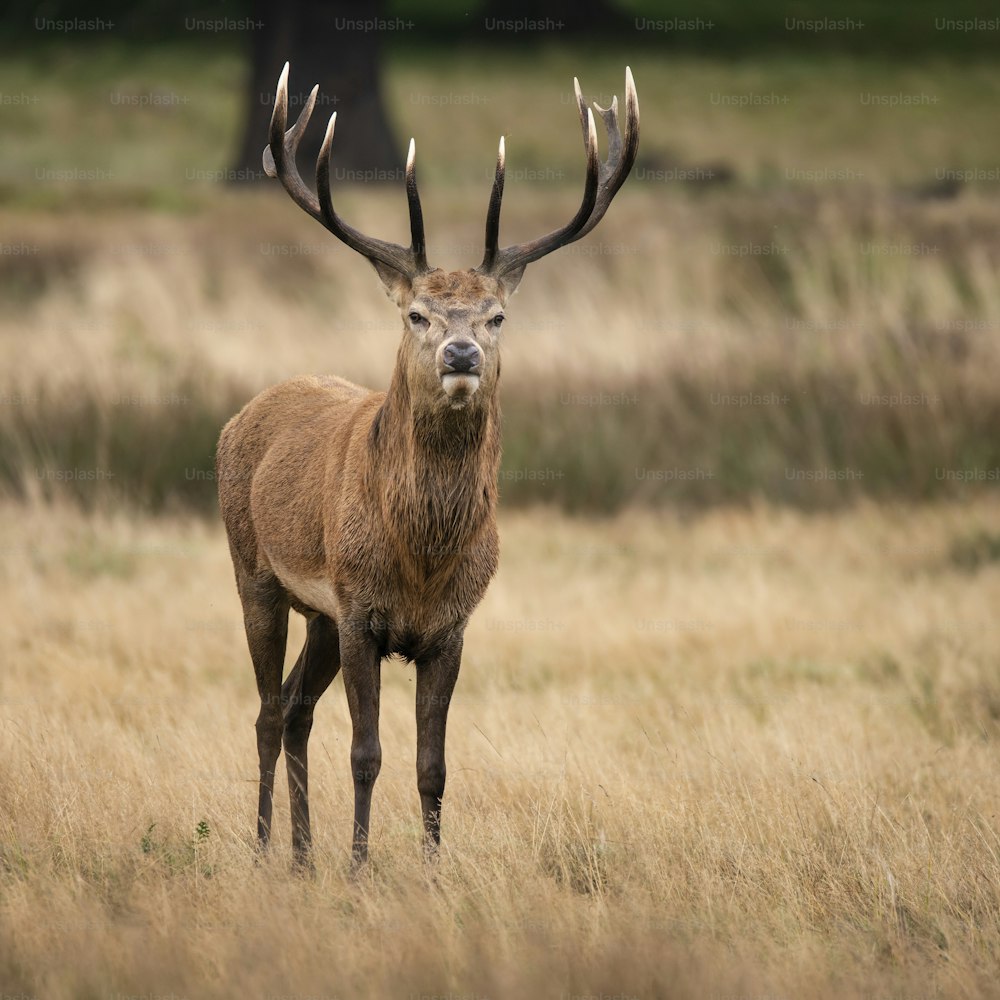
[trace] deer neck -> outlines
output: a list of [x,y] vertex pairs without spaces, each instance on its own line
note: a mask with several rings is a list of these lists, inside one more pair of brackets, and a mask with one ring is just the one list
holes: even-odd
[[415,551],[455,551],[455,547],[476,534],[484,522],[492,518],[495,507],[500,456],[500,423],[499,402],[495,391],[474,396],[465,408],[456,410],[443,405],[439,399],[429,400],[411,386],[404,363],[397,363],[384,403],[376,418],[372,454],[387,514],[398,517],[407,530]]

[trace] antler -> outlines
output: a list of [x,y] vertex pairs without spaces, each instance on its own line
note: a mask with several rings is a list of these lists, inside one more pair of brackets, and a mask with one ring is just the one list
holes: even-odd
[[406,163],[405,182],[409,210],[411,241],[409,248],[367,236],[342,220],[333,207],[329,178],[332,146],[337,114],[331,116],[316,164],[317,197],[300,177],[295,159],[298,145],[313,112],[318,91],[318,84],[313,88],[295,124],[286,131],[288,104],[287,86],[289,66],[286,62],[279,78],[270,126],[269,141],[263,152],[263,167],[268,176],[278,178],[294,201],[311,216],[322,224],[339,239],[374,263],[381,263],[411,278],[430,269],[427,264],[422,213],[415,175],[415,142],[411,139]]
[[639,138],[639,115],[637,95],[631,70],[626,66],[625,134],[623,139],[618,122],[618,100],[615,96],[610,107],[604,110],[595,102],[594,107],[601,116],[609,139],[608,157],[603,164],[599,163],[596,130],[592,111],[586,107],[578,81],[574,78],[575,92],[582,125],[587,164],[587,174],[582,204],[574,218],[565,226],[535,240],[499,249],[498,244],[500,213],[505,175],[505,146],[502,136],[500,141],[495,177],[488,210],[484,259],[476,271],[497,277],[515,271],[557,249],[583,237],[599,223],[615,195],[624,182],[635,160]]

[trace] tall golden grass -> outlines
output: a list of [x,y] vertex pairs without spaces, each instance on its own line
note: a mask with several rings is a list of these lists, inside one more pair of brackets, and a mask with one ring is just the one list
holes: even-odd
[[[2,520],[3,685],[0,719],[0,979],[5,993],[60,999],[87,996],[658,996],[973,997],[994,993],[1000,935],[996,743],[1000,730],[1000,681],[996,672],[1000,531],[995,505],[982,501],[912,508],[862,505],[850,513],[808,516],[766,508],[689,518],[638,511],[595,523],[539,509],[503,515],[501,571],[468,631],[466,660],[451,715],[443,855],[436,869],[423,866],[414,772],[413,669],[391,660],[383,666],[383,770],[376,787],[371,870],[359,883],[347,876],[350,823],[349,720],[339,678],[318,708],[312,754],[317,880],[291,876],[285,783],[280,776],[274,857],[254,866],[255,692],[222,532],[203,522],[8,504]],[[303,639],[294,617],[289,659]]]

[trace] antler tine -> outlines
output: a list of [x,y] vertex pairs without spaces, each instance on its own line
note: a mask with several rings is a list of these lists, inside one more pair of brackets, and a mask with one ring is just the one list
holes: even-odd
[[588,109],[582,93],[578,78],[574,76],[574,88],[576,101],[581,121],[581,125],[583,132],[584,141],[586,144],[588,130],[587,113]]
[[428,267],[426,259],[426,252],[423,219],[415,172],[415,140],[411,137],[408,152],[405,171],[405,183],[410,220],[411,248],[418,271],[426,271]]
[[337,114],[331,115],[316,166],[317,194],[313,193],[300,176],[295,159],[298,144],[310,119],[317,99],[318,85],[314,87],[295,125],[286,131],[287,117],[289,64],[286,62],[279,78],[270,126],[269,143],[263,154],[264,169],[269,176],[277,177],[293,199],[300,207],[350,247],[368,258],[373,264],[382,263],[409,277],[427,271],[422,214],[413,165],[414,146],[412,139],[406,170],[406,182],[412,244],[409,248],[367,236],[342,220],[333,209],[330,181],[331,150]]
[[625,181],[633,165],[638,151],[639,135],[639,118],[638,101],[633,77],[630,68],[626,67],[625,122],[624,139],[618,123],[618,100],[615,96],[609,109],[602,108],[595,102],[594,106],[602,118],[609,141],[609,149],[607,158],[601,167],[601,182],[597,205],[591,218],[575,238],[579,239],[588,234],[601,220],[612,200]]
[[503,183],[500,162],[488,213],[486,254],[478,271],[498,276],[516,270],[562,246],[582,238],[598,224],[632,167],[638,150],[639,130],[638,99],[631,70],[626,66],[625,134],[623,139],[618,123],[618,102],[615,96],[609,109],[602,108],[595,102],[594,107],[601,116],[609,141],[608,157],[602,164],[599,160],[593,112],[586,107],[578,81],[574,77],[574,86],[588,160],[586,185],[583,204],[574,219],[565,227],[533,241],[497,250],[500,202]]
[[296,203],[316,220],[321,221],[320,207],[316,197],[304,182],[299,174],[295,159],[300,139],[311,117],[318,92],[318,85],[314,86],[295,124],[286,131],[288,104],[288,83],[289,63],[286,62],[279,77],[269,131],[269,143],[263,151],[263,167],[268,176],[277,177]]
[[485,256],[481,266],[483,270],[489,270],[493,268],[499,249],[498,245],[500,212],[501,208],[505,177],[505,138],[500,136],[494,182],[491,194],[487,217],[485,243]]

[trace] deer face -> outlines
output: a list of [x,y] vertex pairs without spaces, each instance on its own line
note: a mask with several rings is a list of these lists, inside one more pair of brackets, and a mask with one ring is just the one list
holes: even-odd
[[472,271],[447,272],[436,270],[396,284],[388,290],[400,308],[404,328],[401,354],[405,360],[409,385],[427,402],[455,409],[463,408],[478,394],[486,400],[494,391],[499,373],[499,345],[507,288],[495,279]]

